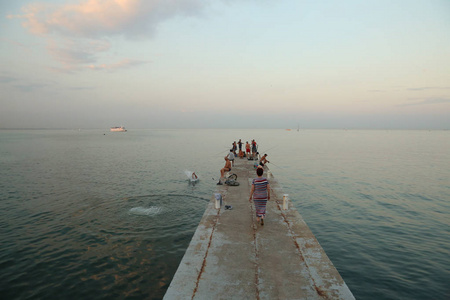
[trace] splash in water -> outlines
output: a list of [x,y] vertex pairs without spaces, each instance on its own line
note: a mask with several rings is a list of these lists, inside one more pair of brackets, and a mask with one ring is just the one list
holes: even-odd
[[140,215],[153,216],[158,214],[162,211],[161,207],[152,206],[148,208],[142,207],[135,207],[130,209],[129,213],[131,214]]
[[[188,178],[191,182],[195,182],[199,180],[199,179],[198,175],[191,171],[185,170],[184,172]],[[192,175],[195,174],[194,176]]]

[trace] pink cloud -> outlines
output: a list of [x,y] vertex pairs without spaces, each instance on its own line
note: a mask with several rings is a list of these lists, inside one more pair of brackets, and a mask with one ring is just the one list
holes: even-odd
[[23,26],[35,34],[59,34],[90,38],[95,38],[114,35],[137,36],[147,36],[152,34],[159,23],[165,20],[180,14],[193,15],[198,13],[202,9],[201,0],[88,0],[73,4],[58,5],[44,4],[30,4],[22,8],[25,14],[14,16],[8,16],[11,18],[20,18],[24,20]]
[[111,37],[118,36],[148,38],[152,36],[159,23],[178,15],[194,15],[199,13],[203,6],[202,1],[198,0],[85,0],[61,5],[36,3],[30,4],[22,8],[24,14],[7,17],[22,19],[24,27],[32,33],[43,37],[48,40],[47,50],[54,59],[63,65],[64,72],[84,69],[99,70],[112,70],[121,68],[126,66],[139,65],[135,60],[129,60],[125,59],[117,63],[105,64],[97,64],[99,57],[111,49],[112,45],[108,41]]

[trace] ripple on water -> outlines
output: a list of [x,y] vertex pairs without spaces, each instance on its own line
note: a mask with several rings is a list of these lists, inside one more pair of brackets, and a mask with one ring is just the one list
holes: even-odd
[[129,212],[130,214],[148,216],[155,216],[161,212],[162,208],[160,207],[152,206],[148,208],[139,206],[140,207],[135,207],[131,208]]
[[[151,290],[155,285],[148,282],[153,282],[162,287],[167,286],[202,215],[209,199],[194,196],[173,194],[134,196],[116,199],[80,199],[75,208],[60,207],[58,211],[54,207],[30,214],[27,220],[23,215],[27,211],[22,211],[21,221],[14,224],[15,228],[21,228],[22,235],[16,239],[16,243],[4,244],[3,253],[0,259],[0,265],[4,273],[0,278],[9,287],[1,293],[9,298],[41,298],[50,290],[64,298],[79,299],[94,292],[99,300],[104,297],[120,298],[124,290],[129,291],[138,298],[153,297],[159,298],[165,289]],[[99,287],[106,288],[104,296],[99,293]]]

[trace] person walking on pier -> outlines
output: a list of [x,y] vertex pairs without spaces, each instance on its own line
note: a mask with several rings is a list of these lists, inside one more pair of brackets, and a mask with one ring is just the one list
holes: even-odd
[[264,225],[264,221],[266,210],[266,205],[268,200],[270,200],[270,186],[268,181],[266,178],[262,177],[264,170],[260,165],[256,170],[257,178],[253,179],[250,193],[249,202],[253,199],[254,204],[256,213],[257,222],[261,222],[261,225]]

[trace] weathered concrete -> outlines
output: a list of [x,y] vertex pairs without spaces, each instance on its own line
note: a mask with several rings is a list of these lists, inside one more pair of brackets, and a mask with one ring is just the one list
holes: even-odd
[[[289,210],[282,210],[282,190],[273,177],[268,176],[271,187],[271,199],[268,203],[264,227],[257,223],[253,205],[248,201],[252,179],[256,177],[253,162],[238,158],[232,171],[238,175],[239,186],[218,186],[218,192],[223,195],[224,203],[220,210],[214,208],[214,195],[208,206],[164,298],[165,299],[354,299],[353,295],[298,212],[289,202]],[[225,204],[234,206],[232,210],[225,210]]]

